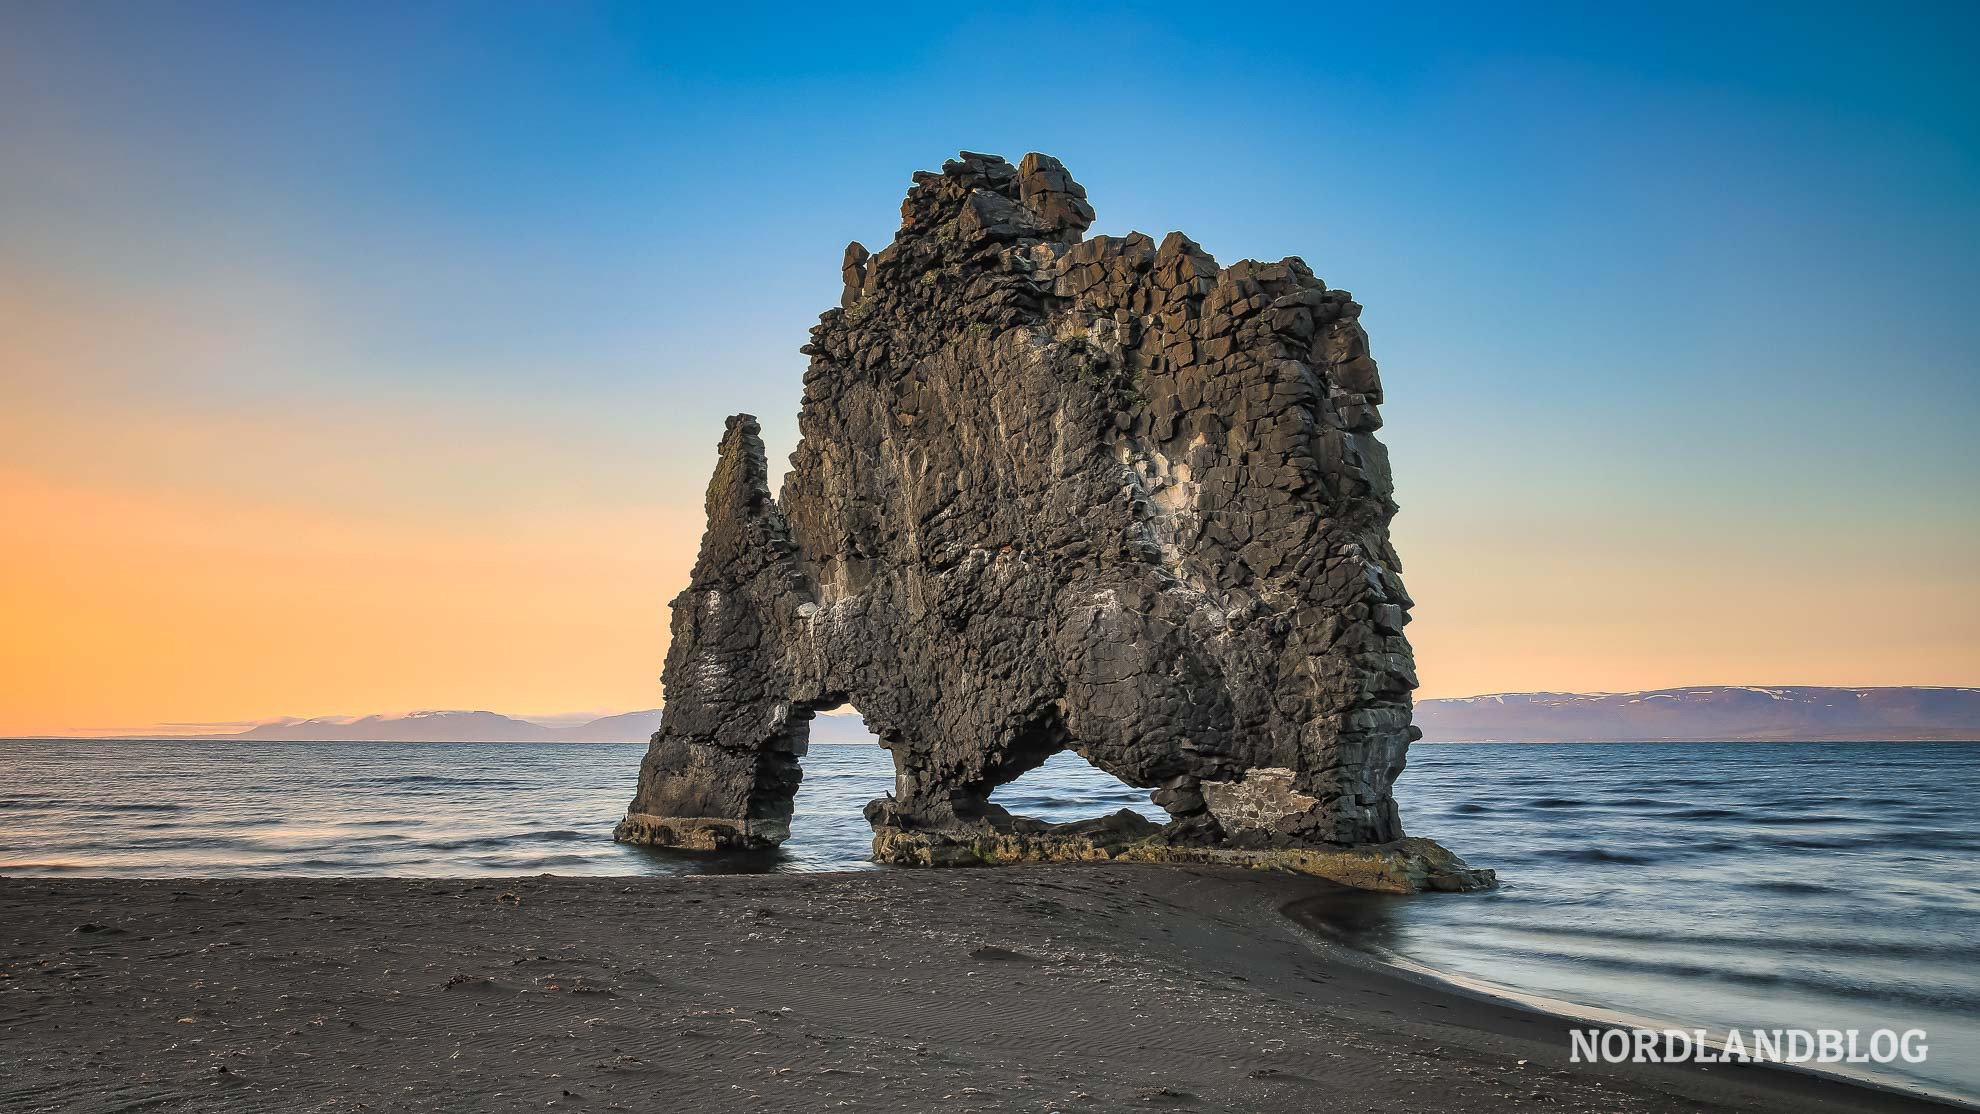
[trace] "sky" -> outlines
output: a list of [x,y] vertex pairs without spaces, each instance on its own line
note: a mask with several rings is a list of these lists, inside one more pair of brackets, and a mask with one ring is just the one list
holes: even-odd
[[1422,696],[1718,684],[1980,684],[1980,77],[1969,56],[1980,16],[1974,4],[857,6],[16,2],[0,6],[0,693],[0,735],[218,729],[278,717],[477,707],[525,715],[656,707],[670,598],[685,586],[723,417],[759,414],[775,462],[793,448],[807,328],[838,299],[843,245],[889,240],[910,175],[965,150],[1057,154],[1090,192],[1100,233],[1184,231],[1223,261],[1296,255],[1361,301],[1384,381]]

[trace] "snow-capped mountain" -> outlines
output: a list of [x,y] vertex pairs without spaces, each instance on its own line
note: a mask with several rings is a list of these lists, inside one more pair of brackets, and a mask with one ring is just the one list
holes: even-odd
[[1863,741],[1980,740],[1980,689],[1919,687],[1855,688],[1796,686],[1691,686],[1622,693],[1513,693],[1417,701],[1414,719],[1429,741],[1635,741],[1859,740]]

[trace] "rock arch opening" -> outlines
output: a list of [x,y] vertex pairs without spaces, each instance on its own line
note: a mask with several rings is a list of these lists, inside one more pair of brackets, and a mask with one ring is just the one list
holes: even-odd
[[[780,846],[802,862],[815,861],[843,867],[849,859],[869,859],[872,830],[864,814],[870,802],[892,795],[897,781],[892,757],[881,737],[870,729],[857,708],[848,703],[819,708],[806,721],[803,747],[791,760],[798,773],[789,802],[788,841]],[[785,783],[774,773],[758,782],[773,794]]]
[[990,803],[1003,807],[1015,817],[1057,823],[1098,819],[1127,809],[1159,826],[1171,820],[1169,814],[1152,800],[1153,791],[1131,785],[1095,765],[1070,748],[1054,754],[1026,774],[995,788]]

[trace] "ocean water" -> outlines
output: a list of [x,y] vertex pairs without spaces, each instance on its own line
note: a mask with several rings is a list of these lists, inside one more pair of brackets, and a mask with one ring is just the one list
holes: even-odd
[[[632,797],[643,746],[614,743],[390,743],[77,740],[0,740],[0,873],[85,876],[342,875],[431,876],[554,874],[593,875],[870,869],[871,830],[861,814],[865,804],[892,789],[891,759],[878,745],[814,745],[805,758],[790,840],[777,852],[709,858],[615,844],[609,835]],[[1079,819],[1128,807],[1166,821],[1147,796],[1096,770],[1072,754],[1061,754],[992,798],[1012,811],[1049,820]]]
[[1948,743],[1418,744],[1397,790],[1406,827],[1500,872],[1500,890],[1456,899],[1359,897],[1338,904],[1329,919],[1348,941],[1444,972],[1559,1001],[1715,1030],[1764,1028],[1925,1029],[1930,1036],[1926,1063],[1851,1067],[1848,1072],[1980,1100],[1980,745]]
[[[1693,1027],[1926,1029],[1931,1053],[1926,1063],[1855,1071],[1980,1099],[1980,745],[1830,744],[1419,744],[1398,789],[1406,826],[1500,872],[1500,890],[1476,895],[1352,896],[1330,906],[1327,927],[1351,944],[1514,991]],[[641,748],[622,744],[450,744],[0,740],[0,874],[77,876],[662,874],[679,872],[873,869],[862,805],[891,787],[889,759],[877,746],[819,745],[806,758],[791,840],[777,853],[709,858],[621,846],[608,837],[631,795]],[[1063,754],[995,796],[1014,811],[1055,821],[1132,808],[1162,819],[1145,795]]]

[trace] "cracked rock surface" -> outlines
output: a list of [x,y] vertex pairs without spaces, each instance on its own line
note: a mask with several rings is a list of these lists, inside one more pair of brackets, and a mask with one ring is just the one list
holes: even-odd
[[[1443,856],[1394,888],[1458,888],[1490,880],[1423,839],[1406,841],[1391,791],[1409,745],[1414,666],[1403,628],[1411,605],[1387,531],[1396,508],[1378,411],[1382,391],[1357,304],[1296,259],[1221,265],[1185,235],[1082,238],[1094,215],[1083,189],[1053,157],[967,154],[913,180],[894,241],[875,254],[855,242],[842,258],[843,298],[811,331],[797,451],[776,499],[755,419],[731,417],[707,497],[708,526],[689,588],[674,601],[664,712],[619,839],[692,849],[767,848],[786,838],[810,717],[852,702],[894,757],[897,790],[867,807],[881,858],[937,864],[1019,858],[1152,858],[1316,850],[1385,846],[1403,857]],[[1153,797],[1172,817],[1166,826],[1118,817],[1054,827],[1007,814],[989,793],[1067,748]]]

